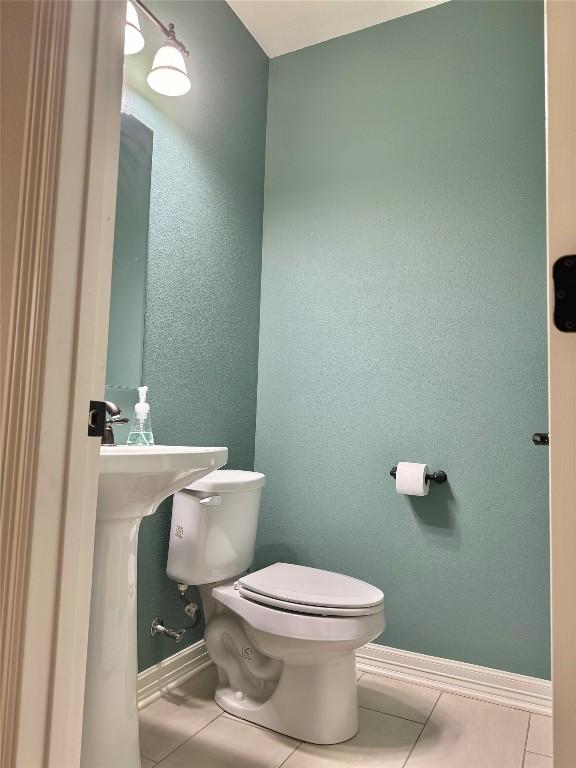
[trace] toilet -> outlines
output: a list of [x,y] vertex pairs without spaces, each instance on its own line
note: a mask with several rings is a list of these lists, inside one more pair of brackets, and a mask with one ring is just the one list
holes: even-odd
[[335,744],[351,738],[358,732],[358,713],[355,650],[378,637],[385,627],[382,590],[350,576],[300,565],[276,563],[252,573],[247,572],[253,561],[261,492],[266,479],[262,473],[219,469],[174,495],[167,574],[178,583],[199,586],[206,620],[205,645],[219,672],[215,700],[227,713],[303,741],[319,744]]

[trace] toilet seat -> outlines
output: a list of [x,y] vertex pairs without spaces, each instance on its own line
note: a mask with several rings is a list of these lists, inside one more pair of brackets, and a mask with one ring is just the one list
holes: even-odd
[[247,600],[294,613],[346,617],[374,615],[382,611],[384,596],[381,590],[358,579],[329,571],[285,563],[277,563],[268,567],[242,577],[238,581],[235,586],[240,595]]
[[234,585],[212,587],[211,594],[216,601],[224,605],[248,624],[257,630],[289,640],[300,640],[322,642],[333,644],[352,642],[369,634],[375,637],[384,630],[384,608],[382,603],[377,613],[366,615],[344,617],[335,615],[330,616],[283,610],[242,597]]
[[314,606],[280,600],[256,593],[239,586],[238,591],[241,596],[246,599],[264,605],[295,613],[301,613],[310,614],[318,616],[339,616],[343,617],[362,616],[370,615],[379,613],[382,609],[382,604],[365,608],[343,608],[323,606]]

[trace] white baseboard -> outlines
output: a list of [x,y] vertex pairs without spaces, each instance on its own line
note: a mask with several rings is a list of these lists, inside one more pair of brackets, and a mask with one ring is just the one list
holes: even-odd
[[[357,651],[357,667],[360,672],[366,672],[458,694],[539,714],[552,715],[552,689],[549,681],[406,651],[371,643]],[[212,662],[206,650],[204,641],[201,640],[141,673],[138,678],[138,703],[141,708],[159,698],[172,688],[184,682],[210,666]]]
[[371,643],[357,651],[357,666],[358,670],[458,694],[539,714],[552,715],[552,687],[549,681],[479,666],[396,649]]
[[206,650],[204,640],[200,640],[153,666],[145,670],[138,675],[138,707],[141,708],[146,706],[162,696],[171,689],[181,684],[210,666],[212,662]]

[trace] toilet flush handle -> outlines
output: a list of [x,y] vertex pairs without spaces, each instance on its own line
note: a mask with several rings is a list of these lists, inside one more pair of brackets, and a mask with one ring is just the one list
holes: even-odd
[[221,495],[211,495],[213,496],[208,496],[204,498],[200,499],[200,503],[207,506],[214,506],[221,505],[222,501]]

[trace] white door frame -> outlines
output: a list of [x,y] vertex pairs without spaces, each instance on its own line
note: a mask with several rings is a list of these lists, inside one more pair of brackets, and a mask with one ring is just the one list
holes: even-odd
[[[7,362],[0,395],[2,479],[1,574],[9,596],[0,605],[3,647],[0,725],[4,731],[0,761],[16,768],[76,768],[79,764],[97,480],[98,441],[86,437],[87,400],[103,396],[119,135],[124,1],[120,0],[18,0],[33,5],[34,24],[28,31],[29,65],[37,74],[28,80],[27,130],[22,137],[25,160],[21,176],[17,247],[7,255],[14,268],[9,292],[2,286],[3,316],[12,318],[6,343]],[[551,323],[552,296],[549,311],[550,459],[555,768],[573,768],[576,703],[576,336],[558,332]],[[546,0],[547,30],[548,270],[559,256],[576,251],[576,1]],[[18,271],[44,301],[33,305],[15,278]],[[18,387],[24,410],[14,413],[6,396]],[[16,380],[27,368],[37,373],[34,389]],[[16,301],[25,298],[29,317],[18,315]],[[25,321],[38,331],[32,344]],[[8,555],[12,551],[25,558],[23,565]],[[39,111],[39,94],[50,96]],[[39,187],[44,197],[33,196]]]
[[[2,336],[8,363],[3,371],[2,418],[1,546],[2,564],[2,688],[0,692],[2,740],[0,762],[12,768],[79,768],[98,469],[99,439],[87,437],[88,400],[103,398],[104,386],[119,139],[125,3],[118,0],[21,0],[1,4],[4,30],[19,41],[5,54],[22,58],[20,71],[31,75],[2,85],[24,91],[25,112],[20,135],[6,132],[3,159],[22,153],[20,168],[10,167],[10,188],[18,203],[15,242],[1,255],[9,266],[10,286],[2,286],[2,317],[9,318]],[[24,9],[31,20],[24,28],[16,22]]]
[[554,301],[551,272],[554,262],[561,256],[576,253],[576,2],[572,0],[546,0],[547,59],[547,176],[549,307],[549,321],[550,491],[552,614],[552,654],[554,757],[554,768],[572,768],[575,763],[574,731],[576,727],[576,335],[555,329],[552,316]]

